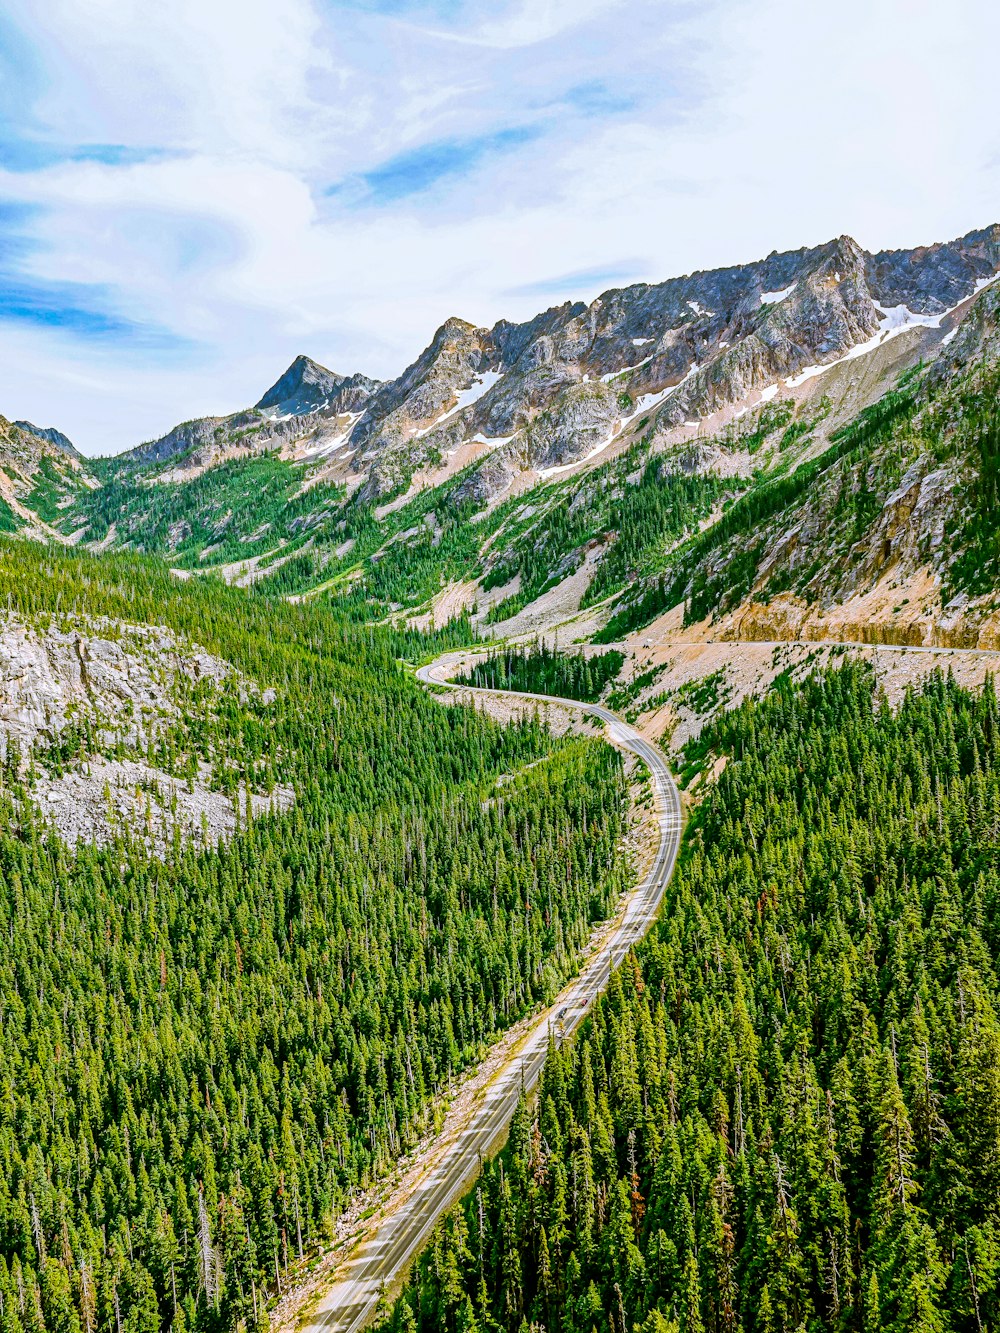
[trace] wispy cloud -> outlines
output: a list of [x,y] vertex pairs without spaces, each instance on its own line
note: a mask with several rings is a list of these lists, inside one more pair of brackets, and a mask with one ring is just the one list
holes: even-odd
[[578,110],[588,116],[598,117],[615,115],[635,110],[639,99],[634,93],[612,85],[602,79],[594,78],[566,89],[559,100],[563,103]]
[[650,260],[636,258],[619,261],[613,264],[581,269],[542,278],[508,288],[506,294],[513,297],[562,295],[569,299],[587,295],[596,289],[638,280],[650,273]]
[[947,25],[914,23],[907,0],[844,0],[836,25],[789,0],[363,0],[180,0],[162,6],[127,0],[5,0],[0,21],[0,413],[55,422],[88,448],[123,447],[195,413],[246,406],[300,350],[345,370],[397,373],[449,313],[488,323],[499,317],[528,318],[547,301],[590,297],[609,286],[725,263],[851,231],[865,244],[898,245],[946,237],[991,220],[995,209],[995,52],[1000,46],[1000,12],[982,0],[954,0]]
[[367,14],[387,16],[393,18],[405,17],[412,18],[416,16],[439,21],[453,21],[461,15],[463,8],[462,0],[328,0],[328,9],[333,12],[344,9],[360,11]]
[[[537,126],[523,126],[499,130],[468,139],[446,139],[428,143],[399,154],[357,178],[364,187],[364,202],[371,204],[389,204],[422,192],[446,180],[467,175],[501,154],[510,153],[539,137],[543,131]],[[331,189],[331,194],[350,190],[354,182],[348,181]]]
[[0,271],[0,321],[10,324],[35,326],[106,343],[125,344],[133,351],[138,348],[161,355],[166,352],[189,351],[194,344],[167,328],[137,322],[115,314],[112,308],[114,296],[108,289],[91,287],[84,284],[26,281]]
[[162,354],[188,351],[195,345],[191,339],[165,325],[127,315],[120,309],[120,291],[113,282],[85,282],[46,277],[34,271],[34,264],[44,249],[34,234],[41,225],[44,211],[39,205],[0,203],[0,322],[10,327],[49,330],[84,340],[87,344],[105,347],[115,344],[130,354]]
[[0,166],[11,171],[34,171],[64,162],[95,162],[113,166],[124,166],[140,162],[161,159],[169,154],[167,150],[147,148],[125,144],[79,143],[56,143],[13,136],[7,139],[0,136]]
[[496,6],[469,4],[458,9],[457,13],[466,19],[451,27],[434,29],[434,36],[443,41],[461,45],[499,50],[515,50],[534,46],[560,37],[567,32],[585,25],[599,15],[620,8],[618,0],[519,0],[519,3]]

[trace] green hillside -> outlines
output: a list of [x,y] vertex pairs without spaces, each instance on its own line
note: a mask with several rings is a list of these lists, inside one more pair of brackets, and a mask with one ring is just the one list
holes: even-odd
[[[593,739],[554,740],[533,722],[507,727],[431,698],[396,660],[401,639],[348,624],[324,605],[294,606],[244,594],[213,580],[178,582],[161,564],[129,555],[94,557],[8,540],[0,549],[0,598],[41,633],[85,617],[163,625],[223,658],[274,698],[265,711],[237,700],[223,717],[200,713],[197,691],[169,749],[179,772],[203,757],[223,762],[235,784],[281,780],[295,789],[292,809],[244,823],[230,843],[204,848],[177,838],[163,860],[125,828],[111,845],[66,847],[33,806],[14,752],[0,772],[0,998],[0,1305],[5,1333],[266,1327],[266,1304],[297,1258],[326,1237],[353,1190],[369,1181],[432,1124],[432,1097],[495,1036],[571,974],[594,922],[610,913],[628,875],[620,851],[624,783],[617,754]],[[62,762],[84,766],[93,758],[83,736]]]
[[799,686],[788,684],[718,720],[706,742],[729,763],[694,815],[657,927],[620,969],[577,1038],[550,1050],[537,1103],[520,1105],[507,1147],[460,1210],[444,1220],[385,1327],[392,1330],[550,1329],[770,1333],[803,1329],[979,1332],[1000,1319],[1000,762],[997,751],[998,706],[992,686],[973,696],[937,675],[893,712],[878,702],[865,669],[850,665]]

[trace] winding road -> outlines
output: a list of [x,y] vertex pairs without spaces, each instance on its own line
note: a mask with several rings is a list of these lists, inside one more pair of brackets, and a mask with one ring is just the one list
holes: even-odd
[[358,1333],[374,1316],[383,1289],[392,1289],[425,1246],[439,1218],[464,1195],[477,1176],[482,1158],[490,1155],[503,1139],[523,1085],[531,1089],[540,1075],[554,1022],[564,1035],[574,1031],[607,984],[611,970],[648,930],[655,918],[679,850],[682,822],[679,794],[662,751],[606,707],[567,699],[456,686],[444,677],[448,659],[418,669],[417,678],[426,684],[454,688],[470,694],[499,694],[540,703],[556,703],[590,714],[603,721],[608,739],[619,748],[637,755],[650,772],[660,841],[649,873],[629,896],[620,915],[582,971],[537,1019],[524,1039],[484,1089],[449,1146],[428,1169],[414,1190],[387,1211],[334,1275],[334,1280],[299,1320],[298,1329],[306,1333]]

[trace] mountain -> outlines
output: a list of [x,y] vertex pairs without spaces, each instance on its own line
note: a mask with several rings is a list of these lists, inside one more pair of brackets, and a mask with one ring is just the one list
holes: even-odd
[[628,590],[601,638],[644,627],[664,612],[683,611],[683,626],[735,639],[846,638],[876,642],[993,648],[1000,644],[1000,519],[996,504],[996,472],[1000,451],[1000,284],[992,284],[947,338],[929,369],[914,368],[899,384],[801,459],[798,466],[768,472],[715,524],[698,534],[662,566],[662,582],[637,582]]
[[12,423],[19,429],[27,434],[35,436],[57,446],[69,455],[79,458],[79,453],[68,437],[64,433],[53,427],[41,428],[27,421],[16,421]]
[[22,423],[13,423],[0,416],[0,532],[24,531],[29,535],[47,538],[60,535],[67,527],[69,514],[88,488],[96,484],[79,455],[65,436],[55,430],[42,431]]
[[269,412],[276,416],[303,415],[317,411],[332,411],[336,414],[355,411],[362,407],[378,386],[378,382],[359,374],[345,377],[329,371],[304,355],[300,355],[272,387],[262,397],[255,406],[258,411]]
[[868,253],[848,236],[741,265],[607,292],[591,303],[566,303],[520,324],[502,320],[489,330],[450,318],[403,374],[387,382],[337,374],[300,355],[251,409],[181,424],[159,440],[93,467],[101,486],[82,490],[54,519],[63,537],[162,553],[185,569],[206,569],[289,596],[335,596],[362,618],[407,618],[423,625],[472,616],[462,633],[516,636],[572,625],[572,637],[654,644],[691,632],[726,638],[861,636],[959,642],[991,635],[994,588],[986,578],[959,577],[991,529],[965,381],[987,382],[996,358],[994,278],[1000,273],[1000,225],[941,245]]
[[163,436],[142,444],[118,457],[109,465],[115,473],[167,462],[176,463],[176,479],[192,478],[207,468],[229,459],[297,445],[300,455],[329,453],[380,384],[364,375],[341,376],[300,355],[254,406],[229,415],[199,418],[181,423]]
[[394,492],[427,463],[471,447],[491,456],[478,467],[472,489],[489,498],[510,487],[519,473],[572,465],[652,428],[655,436],[722,413],[760,392],[907,331],[939,329],[946,315],[1000,270],[1000,225],[947,244],[868,255],[849,237],[745,265],[607,292],[589,305],[575,303],[552,309],[519,326],[502,321],[489,331],[449,319],[413,366],[377,392],[349,436],[354,470],[367,473],[366,494],[379,498]]
[[277,449],[300,458],[341,454],[343,480],[365,500],[384,501],[427,475],[437,477],[477,464],[466,482],[466,493],[487,501],[547,472],[619,451],[644,434],[670,442],[698,421],[722,426],[735,410],[777,390],[814,379],[821,368],[905,335],[908,347],[925,356],[944,335],[951,313],[1000,270],[1000,224],[950,242],[912,249],[867,253],[848,236],[750,263],[606,292],[589,304],[568,302],[519,325],[502,320],[489,330],[452,317],[438,329],[427,348],[395,379],[382,384],[359,373],[345,378],[300,355],[255,406],[231,415],[192,420],[120,457],[116,467],[145,466],[176,459],[178,480],[227,458]]

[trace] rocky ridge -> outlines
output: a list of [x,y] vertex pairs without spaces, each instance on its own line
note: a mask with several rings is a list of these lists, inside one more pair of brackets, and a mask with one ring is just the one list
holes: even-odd
[[541,475],[597,457],[616,440],[626,441],[641,433],[666,434],[679,427],[813,377],[837,361],[858,355],[912,330],[930,344],[944,337],[946,315],[1000,272],[1000,224],[948,243],[906,251],[865,252],[849,237],[740,266],[606,292],[591,304],[567,303],[518,326],[502,321],[488,331],[452,319],[440,328],[426,351],[396,380],[381,387],[350,434],[354,470],[366,474],[364,496],[379,497],[396,491],[414,472],[471,441],[486,455],[467,482],[470,494],[492,499],[526,469]]
[[78,459],[82,456],[72,442],[64,433],[53,427],[40,428],[28,421],[18,420],[12,424],[26,434],[31,435],[55,445],[64,452]]
[[[212,765],[201,761],[184,775],[159,768],[149,757],[150,750],[191,709],[190,690],[199,686],[199,708],[204,709],[229,691],[266,709],[273,697],[240,676],[228,663],[161,627],[79,619],[31,624],[8,614],[0,623],[0,762],[13,767],[27,784],[29,796],[70,843],[83,839],[105,843],[126,829],[144,838],[154,849],[163,851],[176,827],[183,836],[213,842],[234,832],[239,812],[244,813],[248,794],[227,795],[214,780]],[[278,788],[270,794],[250,793],[253,812],[287,808],[294,796],[288,788]]]
[[605,292],[591,303],[564,303],[520,324],[502,320],[488,330],[453,317],[440,326],[426,349],[396,379],[382,383],[360,374],[341,376],[301,355],[253,407],[228,416],[192,420],[122,456],[115,467],[148,469],[170,460],[169,480],[182,480],[228,458],[275,449],[299,460],[336,459],[361,499],[379,502],[404,491],[414,477],[464,467],[466,492],[479,501],[495,499],[522,477],[543,477],[593,459],[642,435],[667,438],[713,415],[733,413],[906,333],[929,356],[947,334],[949,313],[1000,272],[1000,223],[948,243],[868,254],[849,236],[745,264]]
[[[929,369],[877,405],[836,446],[793,469],[773,509],[761,498],[742,524],[731,511],[726,532],[719,528],[691,541],[668,566],[661,621],[635,631],[637,638],[718,638],[743,641],[826,640],[993,650],[1000,648],[1000,564],[997,550],[995,493],[1000,437],[1000,283],[983,290]],[[636,604],[643,594],[640,584],[626,592],[625,603]]]

